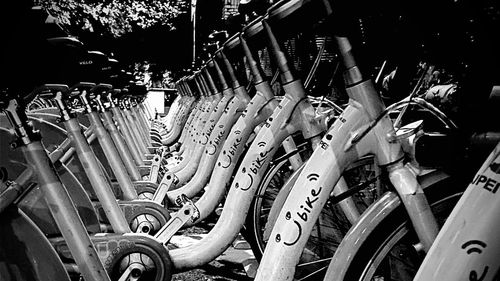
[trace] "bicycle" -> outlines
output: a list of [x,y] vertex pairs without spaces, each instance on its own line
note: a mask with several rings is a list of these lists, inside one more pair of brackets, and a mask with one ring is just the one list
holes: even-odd
[[[336,122],[322,141],[325,145],[315,151],[299,176],[286,201],[270,236],[270,243],[267,247],[263,259],[263,267],[259,268],[257,280],[283,280],[293,277],[293,270],[305,245],[305,241],[318,217],[320,210],[331,195],[332,189],[337,178],[353,160],[369,152],[376,154],[381,149],[373,148],[366,149],[357,147],[377,143],[388,143],[382,150],[391,146],[396,149],[385,156],[393,154],[389,167],[400,160],[396,155],[401,151],[398,144],[400,137],[395,134],[387,116],[388,111],[383,107],[372,84],[360,73],[351,52],[352,48],[346,38],[337,38],[346,71],[346,83],[351,98],[350,105]],[[348,237],[343,240],[332,261],[335,267],[330,266],[327,277],[337,280],[355,280],[360,274],[366,278],[377,278],[370,267],[363,268],[368,262],[372,262],[375,257],[362,251],[360,247],[372,247],[376,252],[381,241],[367,240],[368,233],[375,233],[375,227],[383,231],[386,224],[380,223],[385,212],[390,213],[394,203],[388,194],[378,201],[386,203],[372,205],[368,212],[362,215],[361,219],[351,230]],[[416,245],[416,251],[424,252],[428,250],[437,232],[437,225],[429,211],[429,207],[422,208],[427,214],[429,221],[422,221],[421,213],[410,210],[408,202],[408,192],[419,197],[424,195],[414,178],[413,174],[404,172],[397,180],[390,174],[396,172],[389,168],[389,177],[400,196],[400,200],[404,202],[405,212],[410,218],[419,241]],[[355,112],[366,106],[370,108],[367,114],[371,116],[365,124],[358,127],[361,117]],[[442,193],[449,192],[448,210],[453,206],[453,201],[459,197],[460,190],[438,190]],[[434,183],[445,179],[442,183],[446,186],[446,178],[437,177],[429,190],[425,189],[426,194],[434,191]],[[377,135],[390,140],[365,141]],[[378,133],[374,132],[379,126],[387,126],[386,131]],[[306,202],[317,202],[318,206],[307,205],[308,209],[304,209]],[[425,198],[417,198],[418,204],[425,203]],[[326,164],[324,159],[334,159],[334,163]],[[429,195],[429,202],[433,202],[436,197]],[[352,271],[352,275],[344,275],[347,270]],[[378,239],[385,239],[387,235],[380,235]],[[379,157],[377,161],[379,165],[383,162]],[[339,195],[339,201],[347,197]],[[403,169],[401,164],[396,170]],[[404,177],[406,182],[400,182]],[[381,124],[388,121],[386,125]],[[418,218],[414,217],[418,213]]]
[[[64,238],[64,245],[52,239],[50,248],[40,231],[33,231],[36,227],[25,218],[20,219],[11,203],[19,197],[18,191],[23,188],[18,184],[10,182],[6,189],[2,191],[2,206],[9,206],[8,213],[13,215],[15,219],[4,225],[9,227],[4,228],[6,236],[2,236],[2,246],[6,246],[4,238],[22,229],[29,231],[31,242],[25,241],[36,249],[36,243],[43,248],[45,256],[38,261],[52,269],[52,274],[46,274],[44,269],[35,271],[30,267],[33,263],[23,263],[27,266],[24,277],[29,278],[31,274],[44,278],[57,278],[57,280],[69,280],[67,273],[62,272],[60,259],[53,249],[65,248],[70,250],[72,259],[76,261],[79,270],[86,280],[109,280],[107,270],[112,271],[114,266],[119,266],[120,262],[134,252],[140,255],[149,255],[155,265],[161,267],[168,264],[168,253],[152,240],[144,236],[127,237],[117,234],[109,234],[105,237],[95,237],[91,240],[67,192],[64,188],[52,164],[41,143],[39,134],[33,130],[27,119],[24,111],[23,100],[31,100],[40,89],[29,92],[9,80],[8,84],[2,83],[2,87],[8,86],[9,91],[2,91],[2,110],[7,116],[13,127],[16,138],[13,146],[21,148],[31,167],[31,172],[37,176],[43,196],[51,213],[58,225]],[[57,65],[53,60],[52,65],[53,75],[45,78],[61,79],[56,74],[61,67],[65,67],[69,65]],[[38,40],[33,40],[30,45],[34,48],[43,46],[47,42],[42,39]],[[54,54],[54,48],[47,48],[46,58],[59,57],[63,54]],[[127,249],[117,249],[116,241],[131,243]],[[40,76],[36,76],[25,85],[35,85],[39,83],[36,77],[42,77],[43,72],[39,72]],[[18,277],[15,269],[13,276],[2,267],[2,276]],[[158,274],[160,279],[169,279],[168,270]],[[105,268],[99,257],[107,257],[109,262]],[[30,172],[19,179],[20,183],[25,183]],[[2,251],[2,255],[11,255],[18,252],[6,252]],[[55,262],[51,265],[47,265],[44,260]],[[7,219],[10,217],[2,214],[2,218]],[[18,241],[20,237],[9,241]],[[142,270],[137,268],[135,274]],[[37,68],[37,63],[32,65]],[[95,249],[99,248],[99,254]]]

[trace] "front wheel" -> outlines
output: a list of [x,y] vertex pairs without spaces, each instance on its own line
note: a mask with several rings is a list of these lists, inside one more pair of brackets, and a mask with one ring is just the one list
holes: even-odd
[[[255,256],[260,261],[275,222],[292,188],[301,188],[294,186],[295,181],[302,171],[303,166],[293,173],[289,165],[285,162],[273,167],[263,181],[252,204],[247,220],[247,236]],[[319,217],[314,226],[296,269],[295,280],[317,280],[323,277],[330,261],[344,235],[351,228],[351,223],[333,197],[325,205]],[[345,171],[343,175],[348,186],[352,187],[369,182],[363,189],[353,193],[352,199],[361,214],[377,197],[382,185],[376,180],[379,172],[372,157],[367,157],[358,160]]]
[[[426,253],[421,250],[418,238],[414,231],[408,216],[403,206],[399,204],[395,209],[376,225],[360,244],[356,245],[349,238],[343,241],[331,262],[324,280],[334,281],[345,280],[353,281],[357,280],[396,281],[412,281]],[[449,183],[450,178],[425,191],[434,214],[441,227],[461,195],[461,192],[450,188],[458,185]]]

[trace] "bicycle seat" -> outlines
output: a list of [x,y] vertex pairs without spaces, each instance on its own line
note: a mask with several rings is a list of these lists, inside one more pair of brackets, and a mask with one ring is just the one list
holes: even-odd
[[261,33],[263,30],[262,21],[264,18],[264,16],[262,16],[257,18],[248,24],[243,30],[244,34],[245,34],[246,38],[250,39],[251,38],[257,34]]
[[[83,47],[83,43],[72,37],[57,37],[53,38],[49,38],[41,42],[36,42],[30,47],[36,52],[37,57],[30,61],[23,61],[23,67],[27,73],[26,77],[16,73],[18,76],[12,74],[8,75],[7,79],[0,87],[4,88],[8,88],[7,94],[4,98],[20,97],[27,102],[31,101],[36,95],[33,91],[36,87],[44,84],[51,83],[64,84],[71,85],[79,81],[85,72],[85,68],[81,67],[85,64],[85,56],[86,52]],[[20,51],[11,55],[14,57],[19,56],[23,56],[24,52]]]
[[86,71],[85,76],[82,76],[82,81],[91,81],[97,83],[104,82],[108,80],[110,75],[109,70],[111,66],[108,56],[103,53],[99,51],[88,51],[89,64],[88,65],[88,71]]
[[241,0],[238,7],[238,12],[243,15],[248,15],[249,17],[253,17],[262,15],[266,13],[266,9],[270,6],[269,5],[268,1],[262,0]]
[[117,60],[113,58],[108,58],[108,60],[107,67],[102,70],[106,73],[104,74],[106,78],[103,82],[109,83],[111,84],[117,79],[120,72],[120,66],[118,60]]
[[234,49],[238,44],[239,46],[239,34],[240,34],[239,32],[235,34],[228,39],[224,43],[223,45],[226,50],[230,50]]
[[268,8],[267,15],[268,21],[275,27],[279,29],[283,36],[287,35],[291,32],[296,33],[303,30],[304,28],[308,28],[321,21],[333,12],[328,0],[283,0]]
[[304,4],[310,1],[298,0],[282,0],[275,3],[275,4],[268,8],[267,13],[269,17],[273,17],[278,19],[283,18],[284,18],[292,13],[298,9]]

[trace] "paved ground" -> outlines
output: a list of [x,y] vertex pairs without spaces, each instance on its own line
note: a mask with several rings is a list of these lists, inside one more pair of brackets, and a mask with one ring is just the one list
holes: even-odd
[[[196,281],[200,280],[205,281],[247,281],[252,280],[257,267],[257,263],[248,244],[242,237],[238,237],[236,241],[220,256],[217,259],[202,267],[185,272],[174,274],[172,280],[175,281]],[[199,241],[206,235],[207,230],[200,227],[193,227],[172,238],[169,248],[182,248]]]

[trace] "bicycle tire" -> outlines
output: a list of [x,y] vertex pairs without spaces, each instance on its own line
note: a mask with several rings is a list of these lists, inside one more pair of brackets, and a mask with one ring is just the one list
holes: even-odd
[[[281,208],[286,200],[296,178],[300,173],[301,169],[294,173],[290,170],[289,165],[285,165],[288,161],[284,161],[269,170],[265,177],[251,206],[250,212],[247,218],[247,232],[251,235],[249,243],[258,261],[262,258],[267,238],[272,228]],[[329,262],[342,238],[349,229],[351,225],[337,204],[331,202],[326,204],[313,230],[314,235],[310,237],[305,250],[302,255],[300,264],[298,266],[302,270],[297,270],[295,277],[300,280],[303,278],[308,279],[317,280],[318,275],[325,273],[328,266]],[[348,168],[346,180],[351,186],[355,183],[366,180],[372,176],[363,173],[360,169],[368,166],[373,167],[373,158],[367,157],[360,160]],[[357,206],[361,213],[366,208],[367,200],[373,201],[373,196],[362,196],[368,189],[356,193],[361,196],[355,199]],[[268,206],[272,203],[272,210],[268,213],[262,214],[262,205]],[[275,179],[280,174],[288,175],[288,179]],[[276,183],[283,183],[287,183],[283,185],[276,185]],[[271,202],[262,202],[269,199]],[[277,188],[279,193],[275,193]],[[261,220],[265,220],[264,224]]]
[[[347,280],[351,281],[360,280],[392,280],[403,281],[412,280],[418,269],[418,265],[422,262],[424,255],[421,251],[417,251],[415,247],[418,240],[411,226],[408,215],[399,200],[399,206],[395,208],[375,227],[357,247],[350,247],[348,262],[342,262],[338,257],[346,254],[345,240],[341,245],[341,250],[337,251],[329,266],[324,280]],[[448,187],[462,186],[453,179],[449,177],[430,186],[424,190],[438,223],[442,225],[462,194],[462,190],[453,189]]]
[[291,175],[292,169],[287,165],[288,161],[283,161],[276,164],[269,168],[263,178],[263,180],[260,184],[250,206],[248,214],[246,219],[244,236],[248,243],[249,243],[253,253],[257,260],[260,261],[263,253],[265,244],[261,232],[263,228],[263,220],[262,207],[273,203],[275,200],[282,187]]

